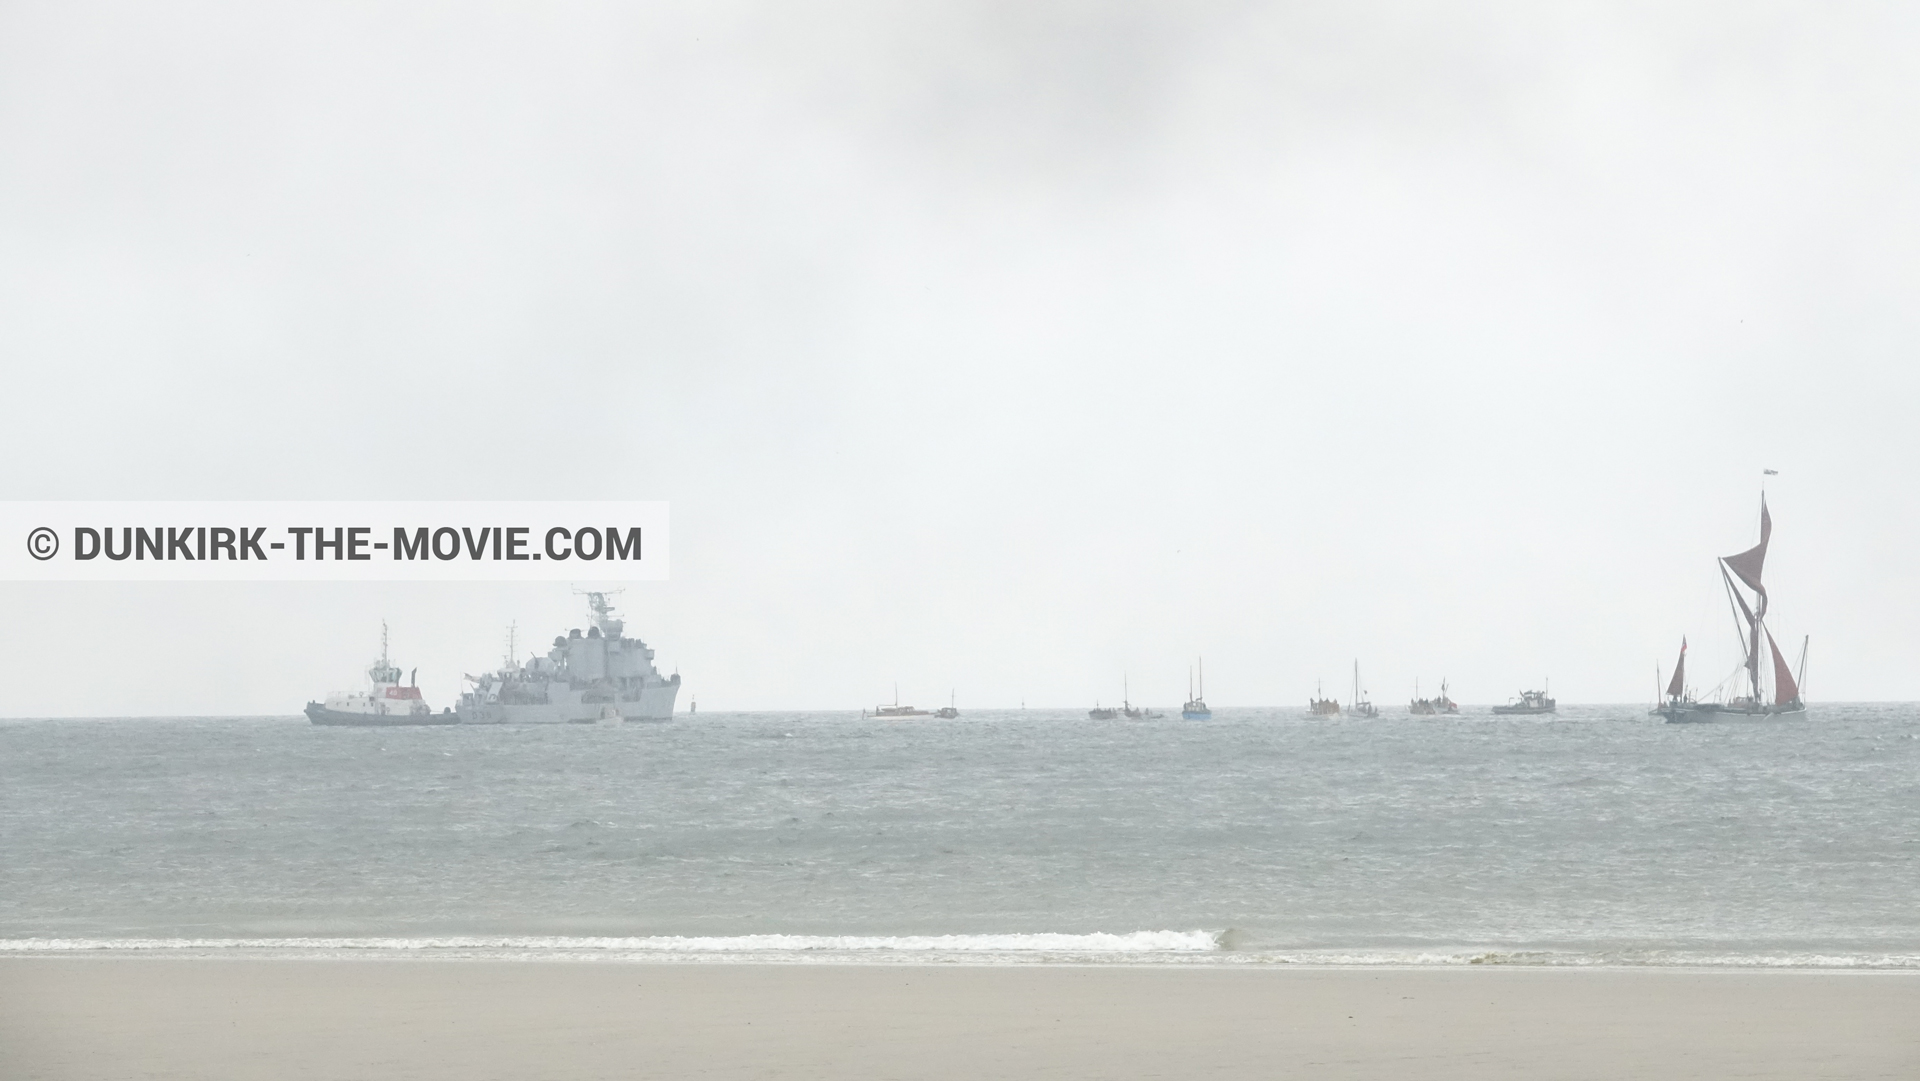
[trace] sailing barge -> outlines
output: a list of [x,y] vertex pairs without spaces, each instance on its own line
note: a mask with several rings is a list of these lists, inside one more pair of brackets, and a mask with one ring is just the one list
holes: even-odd
[[[1804,682],[1807,642],[1804,638],[1797,669],[1789,667],[1766,623],[1771,598],[1761,576],[1773,526],[1763,493],[1761,506],[1760,541],[1755,547],[1717,561],[1742,640],[1743,664],[1714,691],[1726,695],[1696,702],[1685,684],[1686,644],[1684,638],[1673,677],[1665,689],[1664,701],[1652,712],[1671,723],[1806,717],[1801,688]],[[1763,638],[1772,664],[1764,669],[1761,661],[1761,645]],[[1744,586],[1753,598],[1751,604],[1740,588]]]

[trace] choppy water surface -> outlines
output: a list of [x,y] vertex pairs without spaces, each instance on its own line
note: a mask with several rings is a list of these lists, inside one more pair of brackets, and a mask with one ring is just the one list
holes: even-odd
[[664,725],[387,729],[318,729],[298,719],[0,721],[0,940],[0,948],[431,952],[437,955],[854,958],[961,956],[1377,963],[1427,961],[1920,965],[1920,705],[1818,706],[1808,721],[1662,726],[1635,707],[1570,707],[1557,718],[1316,720],[1295,711],[1221,711],[1213,721],[1092,722],[1064,712],[982,712],[954,720],[873,721],[846,715],[705,715]]

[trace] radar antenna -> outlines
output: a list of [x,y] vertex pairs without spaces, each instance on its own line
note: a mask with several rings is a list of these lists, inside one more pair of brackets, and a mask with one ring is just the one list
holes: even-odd
[[593,591],[575,589],[575,594],[585,596],[591,612],[593,625],[599,628],[603,634],[612,637],[619,637],[624,629],[624,622],[614,617],[615,607],[608,598],[620,595],[625,590]]
[[387,620],[382,620],[382,646],[380,658],[368,671],[370,678],[377,683],[398,684],[400,676],[399,670],[391,665],[389,654],[389,636]]

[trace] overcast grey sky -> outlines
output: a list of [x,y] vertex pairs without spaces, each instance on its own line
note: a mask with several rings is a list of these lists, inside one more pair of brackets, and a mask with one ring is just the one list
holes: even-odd
[[[1562,701],[1638,701],[1686,633],[1701,684],[1739,662],[1713,559],[1755,542],[1760,469],[1774,467],[1773,625],[1783,641],[1812,634],[1811,699],[1920,698],[1914,499],[1920,263],[1920,9],[1901,4],[1296,4],[1096,3],[387,5],[0,3],[0,359],[7,373],[3,498],[670,499],[675,579],[628,588],[627,617],[705,708],[853,708],[889,697],[977,706],[1113,701],[1126,672],[1137,700],[1177,705],[1191,658],[1204,654],[1215,704],[1303,704],[1319,676],[1343,690],[1355,657],[1385,705],[1448,676],[1462,701],[1498,701],[1548,676]],[[574,596],[542,586],[0,586],[0,715],[287,712],[358,679],[385,619],[436,708],[498,654],[509,619],[535,641],[585,621]]]

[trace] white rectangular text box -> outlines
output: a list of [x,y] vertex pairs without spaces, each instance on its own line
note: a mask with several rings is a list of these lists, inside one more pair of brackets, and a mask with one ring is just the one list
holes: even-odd
[[547,502],[0,502],[0,581],[478,581],[665,580],[668,576],[668,503],[641,501]]

